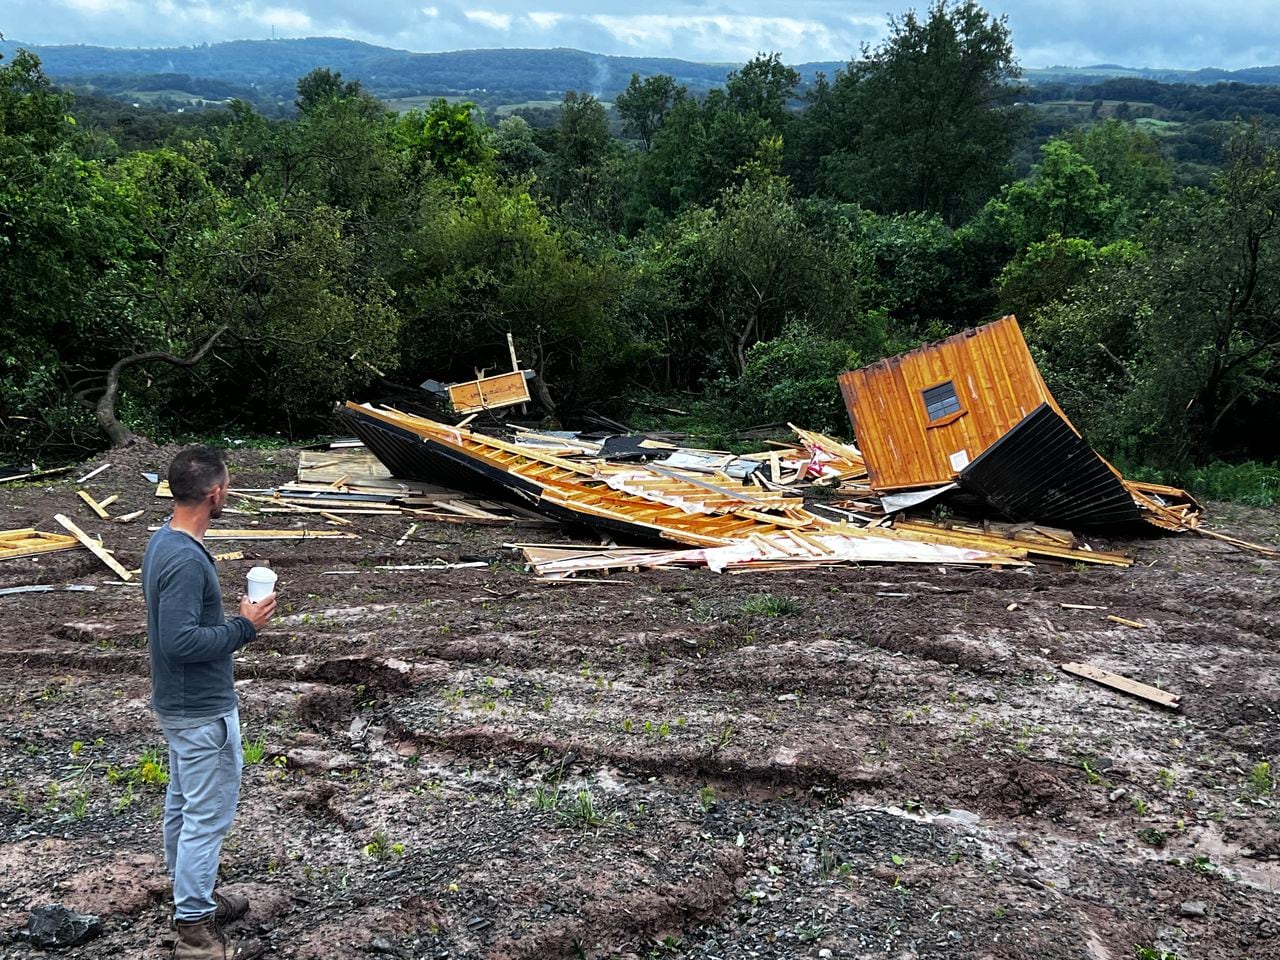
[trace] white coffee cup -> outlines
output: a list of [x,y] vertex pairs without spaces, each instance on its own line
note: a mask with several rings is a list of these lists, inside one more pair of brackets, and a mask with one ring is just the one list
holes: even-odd
[[278,575],[268,567],[256,566],[248,571],[247,578],[247,595],[250,602],[258,603],[274,591]]

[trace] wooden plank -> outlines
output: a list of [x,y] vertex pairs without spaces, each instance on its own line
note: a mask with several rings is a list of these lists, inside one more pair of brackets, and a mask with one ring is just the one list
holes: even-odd
[[73,537],[58,534],[37,532],[33,527],[0,532],[0,560],[20,558],[72,549],[79,549],[81,544]]
[[143,515],[144,510],[138,510],[128,514],[113,518],[112,522],[122,524],[131,522]]
[[79,484],[84,483],[100,474],[110,467],[111,463],[108,462],[91,471],[78,479],[75,482]]
[[1148,625],[1142,622],[1128,619],[1114,615],[1109,615],[1105,618],[1109,621],[1113,622],[1136,629],[1145,629]]
[[447,389],[451,406],[456,413],[464,414],[513,405],[530,401],[527,382],[522,372],[517,371],[451,385]]
[[78,490],[77,494],[90,508],[100,519],[110,519],[109,515],[102,505],[97,502],[89,493],[83,490]]
[[227,529],[223,530],[208,530],[204,539],[213,540],[253,539],[274,540],[297,539],[359,539],[356,534],[334,530],[282,530]]
[[[269,540],[308,539],[360,539],[356,534],[338,530],[244,529],[231,529],[209,529],[204,536],[206,540],[254,539]],[[161,528],[158,526],[150,526],[149,531],[153,532]]]
[[132,574],[127,570],[98,543],[92,539],[73,522],[61,514],[57,514],[54,519],[67,530],[88,549],[124,581],[132,580]]
[[67,466],[43,471],[32,471],[24,473],[0,477],[0,483],[5,483],[26,480],[33,480],[49,476],[70,472],[73,467]]
[[1062,663],[1060,668],[1067,672],[1093,681],[1116,690],[1130,694],[1171,709],[1180,709],[1180,695],[1172,694],[1160,689],[1099,668],[1089,664],[1079,663]]
[[98,506],[105,510],[107,507],[116,502],[119,498],[119,494],[113,494],[102,500],[98,501]]
[[1087,610],[1104,610],[1109,609],[1105,606],[1060,602],[1058,606],[1062,609]]

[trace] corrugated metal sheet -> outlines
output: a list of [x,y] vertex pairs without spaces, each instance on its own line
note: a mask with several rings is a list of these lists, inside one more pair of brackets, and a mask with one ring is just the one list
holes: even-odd
[[960,473],[961,488],[977,495],[1015,520],[1029,520],[1068,527],[1117,526],[1139,523],[1140,513],[1122,479],[1096,454],[1065,419],[1046,403],[1041,405],[986,450]]
[[518,488],[519,478],[491,477],[473,461],[398,426],[361,413],[359,409],[345,408],[339,413],[353,431],[388,469],[393,476],[441,484],[457,489],[526,503],[537,497],[531,484],[524,492]]
[[[1043,403],[1061,415],[1032,359],[1015,317],[1010,316],[899,356],[841,375],[839,379],[859,447],[863,454],[873,487],[881,492],[950,483],[966,467]],[[925,406],[924,391],[949,381],[953,384],[962,410],[930,424]]]

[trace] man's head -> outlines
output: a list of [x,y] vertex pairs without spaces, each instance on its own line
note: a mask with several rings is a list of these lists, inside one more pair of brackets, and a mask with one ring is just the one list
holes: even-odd
[[169,467],[168,478],[170,489],[176,504],[181,507],[194,508],[208,507],[210,519],[216,519],[221,516],[229,485],[229,478],[224,450],[205,446],[193,446],[183,450],[175,456]]

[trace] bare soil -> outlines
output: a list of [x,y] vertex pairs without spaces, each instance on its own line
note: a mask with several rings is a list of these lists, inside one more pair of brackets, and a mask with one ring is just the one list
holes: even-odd
[[[281,615],[236,662],[245,740],[262,754],[246,767],[240,811],[222,858],[222,883],[254,898],[240,931],[264,938],[278,957],[1017,958],[1099,960],[1168,955],[1188,960],[1280,958],[1280,823],[1273,777],[1280,765],[1280,568],[1215,541],[1181,536],[1118,544],[1140,560],[1132,569],[963,570],[905,566],[729,576],[700,571],[653,571],[603,583],[543,584],[524,571],[504,541],[567,539],[569,535],[431,523],[400,547],[405,520],[354,518],[361,541],[211,543],[215,551],[242,549],[246,559],[221,564],[229,609],[251,564],[267,561],[280,572]],[[143,756],[164,743],[151,715],[141,588],[120,584],[85,550],[0,563],[0,584],[95,585],[96,591],[0,595],[0,932],[22,927],[31,908],[51,901],[103,916],[107,932],[72,954],[85,958],[166,956],[169,925],[158,819],[164,791]],[[112,512],[147,511],[128,526],[98,521],[79,502],[72,482],[0,488],[0,528],[58,529],[52,515],[65,512],[136,568],[152,526],[168,513],[139,470],[163,470],[170,451],[145,447],[111,456],[113,467],[87,484],[95,496],[121,495]],[[1182,693],[1182,712],[1169,712],[1064,674],[1058,664],[1077,659]],[[291,478],[296,452],[238,452],[234,483],[254,487]],[[1220,529],[1255,540],[1280,541],[1280,513],[1213,505]],[[488,568],[378,572],[374,566],[436,561],[489,560]],[[226,518],[227,525],[298,526],[277,515]],[[37,952],[0,934],[0,957],[29,957]],[[1148,624],[1137,630],[1105,620],[1109,613]],[[1104,605],[1106,610],[1064,610],[1059,603]]]

